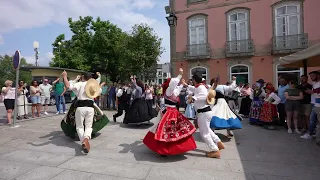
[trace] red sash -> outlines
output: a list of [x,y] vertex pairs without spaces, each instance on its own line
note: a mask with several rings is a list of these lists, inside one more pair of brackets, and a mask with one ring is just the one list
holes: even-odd
[[203,83],[200,83],[196,85],[195,88],[197,88],[201,85],[204,85],[208,90],[209,88],[207,85]]

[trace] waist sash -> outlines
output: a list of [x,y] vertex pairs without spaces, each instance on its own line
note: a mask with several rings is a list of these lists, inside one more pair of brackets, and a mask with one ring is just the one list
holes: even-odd
[[197,113],[204,113],[210,111],[211,111],[211,107],[209,106],[206,107],[201,109],[199,109],[198,108]]
[[95,107],[93,105],[94,102],[91,100],[79,100],[77,101],[75,106],[78,107],[93,107],[91,108]]

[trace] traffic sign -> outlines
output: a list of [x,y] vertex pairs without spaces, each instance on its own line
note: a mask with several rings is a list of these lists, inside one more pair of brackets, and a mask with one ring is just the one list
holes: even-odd
[[17,50],[14,55],[13,58],[13,66],[15,70],[19,68],[20,64],[20,59],[21,61],[20,55],[20,51]]

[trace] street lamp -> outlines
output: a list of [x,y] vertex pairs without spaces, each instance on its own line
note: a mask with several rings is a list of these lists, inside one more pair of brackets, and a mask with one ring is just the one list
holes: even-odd
[[58,46],[59,60],[59,68],[60,66],[60,58],[61,58],[60,54],[61,50],[60,52],[60,47],[62,43],[60,42],[58,42]]
[[166,17],[167,21],[168,21],[168,25],[171,27],[178,25],[177,24],[177,19],[178,19],[176,15],[174,13],[170,13],[170,15]]
[[35,41],[33,42],[33,46],[35,53],[35,65],[38,66],[38,60],[39,56],[38,58],[39,53],[38,48],[39,50],[39,42]]

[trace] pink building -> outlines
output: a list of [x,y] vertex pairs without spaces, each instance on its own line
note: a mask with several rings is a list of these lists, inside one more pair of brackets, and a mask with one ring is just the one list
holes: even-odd
[[[277,76],[286,74],[297,78],[304,73],[303,68],[291,69],[280,66],[278,61],[279,57],[307,48],[307,47],[320,42],[320,23],[319,19],[320,15],[320,0],[170,0],[170,6],[166,8],[168,14],[170,12],[177,17],[177,24],[170,27],[171,49],[171,62],[173,75],[176,75],[180,66],[185,70],[184,78],[189,79],[194,71],[201,71],[204,77],[207,81],[219,74],[223,83],[229,81],[232,76],[237,76],[239,81],[252,83],[261,78],[268,82],[272,82],[277,86]],[[317,68],[308,68],[309,72]]]

